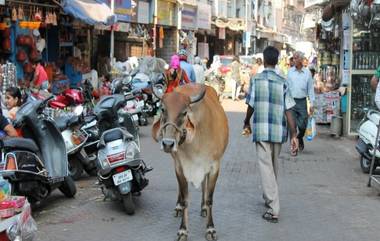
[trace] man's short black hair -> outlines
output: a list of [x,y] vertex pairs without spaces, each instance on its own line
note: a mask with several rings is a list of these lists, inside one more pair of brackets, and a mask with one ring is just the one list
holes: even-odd
[[264,58],[264,62],[266,65],[270,65],[273,66],[277,65],[278,61],[279,53],[278,49],[272,46],[267,46],[269,47],[266,47],[263,53]]

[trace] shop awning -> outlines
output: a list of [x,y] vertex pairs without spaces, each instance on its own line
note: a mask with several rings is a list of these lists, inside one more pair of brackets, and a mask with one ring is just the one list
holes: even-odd
[[65,12],[72,15],[88,24],[93,25],[101,23],[107,25],[111,25],[116,22],[116,16],[112,12],[110,8],[106,4],[96,0],[63,0],[62,5]]

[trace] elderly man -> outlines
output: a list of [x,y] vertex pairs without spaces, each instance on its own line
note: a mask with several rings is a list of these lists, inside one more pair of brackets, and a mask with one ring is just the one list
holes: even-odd
[[[288,72],[288,81],[291,94],[297,104],[292,108],[292,112],[296,122],[298,128],[298,132],[299,150],[303,151],[304,147],[304,143],[303,139],[307,126],[308,114],[312,115],[314,109],[313,105],[315,100],[314,87],[313,79],[311,73],[308,68],[303,67],[304,54],[298,51],[293,55],[294,65]],[[307,106],[307,97],[309,97],[310,103],[310,108],[308,113]]]

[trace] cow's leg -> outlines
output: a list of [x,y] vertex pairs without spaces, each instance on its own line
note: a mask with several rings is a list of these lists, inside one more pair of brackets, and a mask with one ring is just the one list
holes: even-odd
[[182,205],[183,203],[183,198],[181,194],[181,190],[180,192],[181,187],[179,182],[181,181],[178,180],[178,176],[177,175],[178,187],[178,195],[176,205],[174,212],[174,217],[181,217],[183,213],[184,206]]
[[219,165],[216,167],[212,168],[212,169],[208,175],[208,190],[207,211],[207,223],[206,238],[208,241],[217,240],[216,231],[214,226],[212,214],[213,196],[215,188],[219,173]]
[[207,188],[208,182],[208,175],[206,175],[202,183],[202,194],[201,211],[201,215],[202,217],[206,217],[207,215],[207,207],[206,202],[207,204],[208,186]]
[[177,234],[177,241],[186,241],[188,236],[188,183],[182,171],[179,172],[178,173],[176,169],[176,173],[179,186],[180,203],[179,203],[182,208],[183,206],[182,215],[182,219],[180,227]]
[[181,192],[181,184],[183,173],[182,168],[179,163],[179,161],[175,160],[175,169],[178,186],[178,195],[176,205],[174,212],[174,217],[178,217],[182,216],[184,207],[183,205],[184,201],[182,200],[184,200],[183,196]]

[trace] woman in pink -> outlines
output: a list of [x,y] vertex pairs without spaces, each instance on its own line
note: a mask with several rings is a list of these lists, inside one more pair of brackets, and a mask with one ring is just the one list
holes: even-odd
[[47,90],[49,86],[49,83],[47,74],[44,68],[41,64],[41,59],[40,59],[33,63],[33,67],[35,71],[34,73],[34,77],[32,83],[32,84],[34,87],[35,88],[43,90]]

